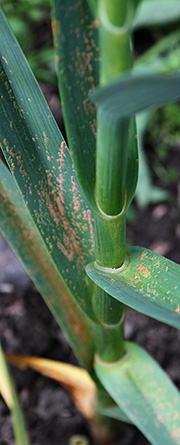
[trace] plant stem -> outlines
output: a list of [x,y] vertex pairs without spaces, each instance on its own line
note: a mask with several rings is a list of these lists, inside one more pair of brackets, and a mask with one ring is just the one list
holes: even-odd
[[95,216],[95,236],[96,256],[96,260],[99,265],[103,267],[118,268],[122,265],[125,259],[126,239],[126,223],[124,214],[123,213],[115,217],[108,217],[104,218],[98,215]]
[[[95,338],[97,351],[102,360],[109,362],[119,360],[125,353],[123,333],[124,315],[124,305],[113,298],[107,293],[97,286],[93,301],[93,305],[94,311],[99,322],[100,326],[97,326]],[[96,215],[95,219],[96,247],[96,259],[98,266],[104,268],[108,267],[117,268],[122,265],[125,259],[125,238],[126,234],[125,229],[125,216],[119,216],[116,218],[111,218],[108,220]]]
[[128,152],[127,148],[128,144],[128,139],[129,119],[123,119],[117,123],[112,121],[110,116],[107,117],[100,109],[97,113],[97,126],[98,130],[97,137],[96,175],[96,200],[101,210],[108,215],[118,215],[122,210],[125,203],[126,173],[128,158]]
[[132,51],[130,31],[130,25],[133,18],[133,10],[128,1],[110,0],[101,0],[99,3],[99,14],[101,27],[99,35],[101,60],[100,65],[100,84],[103,85],[124,71],[128,70],[132,65]]
[[[105,116],[100,108],[97,118],[96,189],[96,194],[97,206],[99,214],[95,216],[96,248],[96,260],[98,265],[103,268],[118,268],[124,263],[125,259],[126,232],[125,228],[126,192],[126,174],[128,157],[127,154],[129,120],[123,120],[120,122],[115,122]],[[100,54],[101,58],[100,67],[100,84],[104,85],[116,76],[131,67],[132,63],[132,57],[130,31],[130,25],[133,14],[130,8],[130,2],[122,0],[99,0],[99,4],[100,32],[99,36],[100,42]],[[124,314],[125,310],[123,305],[97,286],[93,302],[94,310],[99,321],[100,327],[97,327],[97,340],[96,345],[98,354],[103,361],[110,362],[118,360],[124,355],[125,351],[123,333]]]

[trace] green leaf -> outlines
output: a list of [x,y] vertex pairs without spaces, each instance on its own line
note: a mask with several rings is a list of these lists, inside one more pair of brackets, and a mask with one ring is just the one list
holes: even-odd
[[140,347],[132,343],[126,342],[127,355],[118,362],[110,364],[103,362],[96,355],[95,364],[95,370],[99,379],[107,391],[124,412],[130,419],[141,431],[153,445],[157,445],[161,444],[165,445],[180,444],[180,394],[169,378],[154,360]]
[[180,20],[180,4],[179,0],[148,0],[144,1],[140,5],[137,11],[136,17],[134,21],[134,28],[147,27],[151,26],[152,27],[166,25],[172,22]]
[[56,320],[63,330],[67,337],[81,364],[87,368],[91,368],[91,363],[94,352],[94,343],[92,337],[92,328],[90,322],[82,311],[65,285],[58,272],[49,254],[27,209],[20,193],[12,176],[5,165],[0,160],[0,229],[7,241],[18,256],[53,314]]
[[119,407],[115,406],[111,407],[103,408],[98,409],[98,414],[118,420],[124,422],[128,423],[132,423],[129,419]]
[[[98,106],[97,120],[98,124],[98,136],[97,140],[99,152],[97,152],[97,173],[99,168],[100,173],[97,177],[97,186],[99,186],[99,190],[97,194],[97,200],[100,207],[104,212],[110,215],[118,214],[117,210],[121,211],[126,195],[126,209],[130,203],[135,191],[137,175],[137,156],[135,140],[135,130],[130,132],[131,138],[129,146],[127,151],[125,127],[127,118],[143,110],[163,105],[174,100],[178,100],[180,96],[180,75],[154,74],[140,74],[136,73],[134,74],[127,74],[118,78],[104,87],[97,89],[91,94],[91,98]],[[117,161],[120,155],[123,160],[125,169],[118,169]],[[106,141],[110,156],[106,158],[106,152],[104,155],[104,148]],[[106,174],[108,180],[106,186],[101,186],[102,180]],[[123,145],[118,146],[118,137],[123,138]],[[110,203],[110,208],[111,212],[108,213],[108,203]],[[113,188],[116,181],[118,185],[115,188],[115,193]],[[108,199],[111,194],[112,200]]]
[[[57,72],[63,109],[63,113],[68,140],[69,145],[76,171],[79,182],[85,195],[88,199],[92,206],[94,206],[95,160],[95,153],[96,145],[95,141],[96,133],[96,117],[95,108],[91,102],[88,95],[98,83],[98,77],[99,59],[97,37],[97,28],[98,24],[92,15],[89,8],[87,0],[82,0],[80,5],[72,0],[53,0],[53,27],[55,42],[57,49]],[[91,6],[95,6],[95,2],[91,0]]]
[[27,434],[24,418],[13,381],[10,374],[4,355],[0,344],[0,393],[11,412],[12,416],[14,432],[17,445],[29,445],[29,440]]
[[164,73],[160,74],[150,73],[152,74],[140,74],[137,73],[133,74],[127,74],[118,78],[104,87],[96,90],[91,96],[92,101],[96,103],[101,111],[105,114],[107,118],[113,118],[117,122],[121,119],[131,116],[139,112],[149,108],[162,106],[172,101],[178,100],[180,96],[180,74],[169,75]]
[[85,274],[85,266],[90,259],[94,257],[93,218],[93,212],[84,199],[80,190],[70,155],[60,132],[35,79],[1,11],[0,13],[0,40],[1,44],[0,53],[0,143],[7,161],[22,193],[27,206],[56,266],[60,272],[66,284],[83,309],[90,317],[94,318],[91,302],[92,287]]
[[86,267],[86,271],[89,277],[100,287],[117,300],[136,310],[175,327],[180,328],[180,266],[173,262],[149,250],[138,247],[131,247],[127,249],[127,256],[124,265],[119,269],[111,269],[100,267],[96,263],[90,264]]

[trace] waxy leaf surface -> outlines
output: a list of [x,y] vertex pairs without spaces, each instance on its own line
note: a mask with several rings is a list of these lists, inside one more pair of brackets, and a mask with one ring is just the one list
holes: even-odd
[[87,274],[97,285],[119,301],[136,310],[175,327],[180,328],[180,266],[173,262],[149,250],[138,247],[131,247],[127,249],[127,255],[125,264],[119,272],[114,269],[106,269],[96,265],[96,263],[90,264],[86,267]]
[[107,117],[112,118],[118,122],[120,119],[128,117],[149,108],[162,106],[172,101],[178,100],[180,96],[180,74],[169,75],[164,73],[158,74],[153,73],[151,74],[140,74],[136,73],[134,74],[129,74],[120,77],[106,86],[98,89],[91,94],[91,99],[101,108],[101,112],[104,112]]
[[91,327],[90,320],[88,320],[64,283],[53,262],[27,209],[13,177],[5,165],[0,160],[0,230],[23,264],[54,316],[56,320],[66,335],[81,364],[89,369],[91,365],[94,352],[94,344],[91,333]]
[[96,132],[96,115],[95,108],[89,98],[89,92],[93,90],[98,83],[99,52],[98,51],[98,38],[97,31],[98,23],[92,15],[87,0],[78,1],[76,0],[53,0],[53,29],[57,51],[57,72],[59,83],[64,117],[69,146],[75,167],[78,179],[85,195],[93,206],[94,204],[95,166]]
[[134,28],[149,27],[153,27],[162,25],[166,25],[174,21],[178,21],[180,17],[180,4],[179,0],[144,0],[140,5],[137,12],[133,25]]
[[180,394],[169,378],[156,362],[141,348],[137,345],[126,342],[127,355],[122,358],[119,362],[113,363],[105,363],[101,361],[96,356],[95,363],[95,369],[99,379],[109,394],[129,418],[141,431],[147,438],[151,444],[156,445],[162,444],[167,445],[180,444]]
[[98,410],[98,413],[107,417],[109,417],[123,422],[130,423],[131,423],[130,419],[128,418],[121,408],[120,408],[116,406],[111,406],[113,407],[103,408]]
[[0,143],[6,159],[22,193],[27,206],[55,264],[72,293],[84,309],[93,318],[90,301],[91,291],[84,269],[86,262],[94,257],[93,216],[92,211],[86,203],[80,191],[70,154],[59,130],[36,81],[1,11],[0,13]]

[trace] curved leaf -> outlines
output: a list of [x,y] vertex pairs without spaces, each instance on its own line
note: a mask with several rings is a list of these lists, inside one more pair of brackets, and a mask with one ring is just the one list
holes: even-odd
[[141,431],[153,445],[171,445],[180,443],[180,394],[169,378],[154,360],[140,347],[132,343],[126,342],[127,355],[118,362],[109,364],[100,361],[97,356],[95,360],[95,369],[98,377],[106,390],[129,418]]
[[127,74],[118,78],[104,87],[97,89],[91,96],[92,101],[95,102],[106,116],[112,118],[117,122],[121,119],[131,116],[139,112],[149,108],[162,106],[172,101],[178,100],[180,96],[180,74],[169,75],[164,73],[158,74],[154,73],[148,74],[147,73],[143,74],[133,73],[135,74]]
[[151,26],[152,27],[166,25],[172,22],[180,20],[180,4],[179,0],[148,0],[144,1],[140,5],[137,11],[137,14],[133,26],[134,28],[147,27]]
[[36,357],[27,356],[23,356],[15,354],[6,354],[6,357],[10,362],[23,369],[29,367],[39,372],[44,375],[57,381],[61,384],[68,390],[72,397],[76,405],[86,418],[91,419],[94,417],[95,384],[87,372],[87,371],[76,366],[65,363],[58,362],[53,360]]
[[100,287],[119,301],[136,310],[175,327],[180,328],[180,265],[173,262],[149,250],[138,247],[131,247],[127,249],[127,259],[122,269],[108,269],[100,267],[96,263],[90,264],[86,267],[86,271],[89,277]]
[[61,326],[81,364],[90,370],[94,351],[94,342],[92,336],[92,331],[90,321],[81,310],[61,278],[41,238],[35,225],[32,220],[14,180],[12,176],[5,165],[0,160],[0,229],[7,241],[18,256],[50,309],[59,325]]
[[[85,195],[94,207],[94,199],[95,169],[96,131],[96,115],[95,108],[92,104],[88,96],[89,92],[93,90],[98,83],[99,75],[99,58],[97,38],[97,29],[98,23],[92,15],[89,8],[87,0],[81,0],[80,3],[73,0],[53,0],[53,29],[56,48],[57,46],[57,72],[63,109],[63,113],[68,140],[78,179]],[[90,1],[91,6],[95,6],[95,1]]]
[[73,295],[89,316],[94,317],[90,302],[92,290],[85,273],[84,268],[90,258],[94,258],[93,214],[83,197],[80,191],[70,155],[59,130],[36,81],[1,11],[0,14],[0,75],[0,143],[7,161],[22,193],[27,206],[56,266]]
[[98,413],[101,415],[124,422],[128,423],[132,423],[128,417],[126,415],[120,408],[116,406],[111,406],[113,407],[102,408],[98,409]]
[[14,432],[17,445],[29,445],[30,443],[27,434],[24,418],[13,381],[10,374],[4,355],[0,344],[0,393],[11,412],[12,416]]

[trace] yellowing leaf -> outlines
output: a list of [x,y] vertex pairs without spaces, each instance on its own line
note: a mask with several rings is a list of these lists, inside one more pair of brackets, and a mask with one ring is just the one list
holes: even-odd
[[6,356],[8,360],[19,367],[23,369],[29,367],[39,372],[44,375],[53,379],[57,381],[65,387],[69,392],[76,405],[86,418],[91,419],[94,417],[95,384],[86,371],[82,369],[75,366],[46,359],[34,357],[17,355],[11,354],[7,354]]

